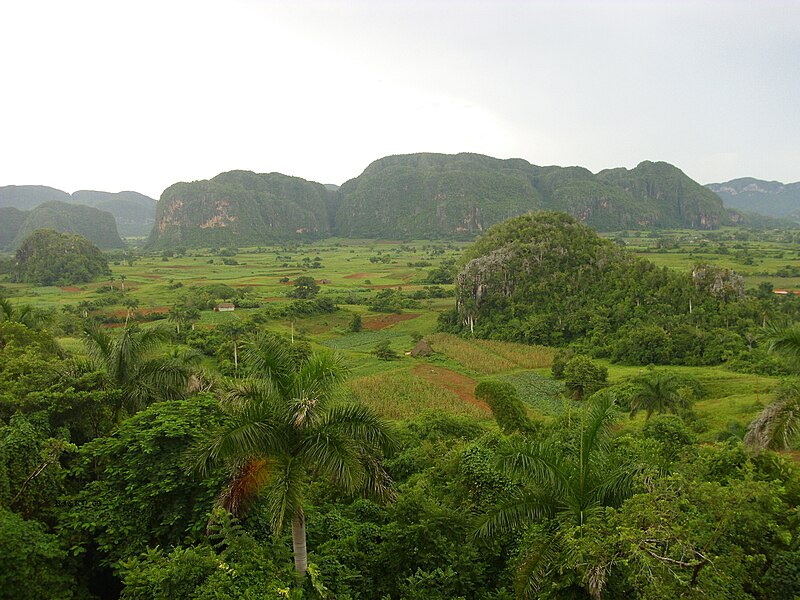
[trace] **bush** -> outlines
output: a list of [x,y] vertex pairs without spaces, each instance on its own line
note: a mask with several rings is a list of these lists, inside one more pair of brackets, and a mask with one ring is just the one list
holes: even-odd
[[577,355],[568,362],[564,369],[564,380],[566,388],[572,392],[574,397],[579,400],[589,396],[605,386],[608,376],[608,372],[607,368],[592,361],[588,356],[582,355]]
[[524,406],[514,386],[509,383],[494,381],[485,381],[478,384],[475,389],[475,397],[489,405],[498,424],[504,433],[523,432],[530,432],[533,428]]
[[388,361],[398,358],[398,356],[395,350],[391,348],[389,339],[379,342],[376,346],[372,353],[379,359]]

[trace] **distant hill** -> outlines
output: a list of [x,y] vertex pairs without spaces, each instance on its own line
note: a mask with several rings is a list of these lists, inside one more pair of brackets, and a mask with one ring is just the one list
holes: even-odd
[[156,200],[140,193],[133,191],[124,191],[116,193],[83,190],[72,193],[72,202],[91,206],[109,212],[114,216],[120,235],[128,237],[139,237],[149,235],[155,222]]
[[23,211],[16,208],[8,207],[0,207],[0,251],[11,248],[18,233],[28,215],[28,211]]
[[152,229],[155,219],[156,200],[137,192],[129,191],[114,193],[99,191],[77,191],[71,195],[61,190],[45,186],[22,185],[24,186],[8,186],[0,187],[0,207],[12,207],[26,211],[45,203],[54,201],[91,206],[111,213],[116,221],[118,230],[121,235],[135,237],[148,235]]
[[13,207],[25,211],[29,210],[43,203],[54,201],[69,202],[71,197],[67,192],[46,186],[30,185],[12,185],[0,187],[0,207]]
[[314,239],[330,235],[328,204],[331,193],[323,185],[277,173],[259,174],[248,171],[230,171],[208,180],[174,184],[165,190],[157,204],[156,223],[149,239],[149,247],[163,247],[179,245],[194,246],[223,246],[257,244],[294,239]]
[[773,217],[793,217],[800,220],[800,182],[786,184],[775,181],[766,181],[753,178],[739,178],[727,182],[707,184],[706,187],[718,195],[726,207]]
[[358,177],[343,184],[338,192],[334,219],[336,235],[358,237],[470,237],[507,218],[541,209],[563,211],[600,230],[676,227],[711,229],[730,223],[731,218],[718,197],[668,163],[645,161],[632,170],[621,168],[602,171],[596,175],[581,167],[535,166],[521,159],[502,160],[475,154],[410,154],[383,158],[373,163]]
[[52,201],[40,205],[28,211],[21,211],[13,207],[0,207],[0,250],[15,250],[22,241],[38,229],[52,229],[61,233],[79,234],[101,248],[114,248],[125,247],[119,236],[113,216],[108,212],[87,206],[56,201]]

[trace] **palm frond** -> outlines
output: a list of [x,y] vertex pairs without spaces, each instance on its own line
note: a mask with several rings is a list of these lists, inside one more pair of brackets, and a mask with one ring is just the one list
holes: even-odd
[[612,426],[617,417],[616,400],[612,393],[602,393],[595,396],[582,421],[582,428],[580,440],[581,455],[587,462],[594,451],[604,449]]
[[276,385],[272,380],[253,377],[241,379],[225,379],[220,382],[221,391],[220,396],[221,405],[224,410],[234,413],[242,410],[251,405],[271,405],[276,414],[288,413],[288,409],[281,400],[280,393]]
[[557,562],[561,551],[561,541],[557,532],[548,531],[542,533],[541,537],[527,549],[515,575],[514,588],[516,596],[525,600],[538,598],[548,574]]
[[329,430],[305,438],[302,443],[301,455],[305,463],[325,474],[337,485],[349,493],[353,493],[362,487],[366,474],[365,470],[360,461],[359,447],[346,437]]
[[263,331],[250,340],[246,341],[242,349],[242,359],[257,376],[264,379],[271,380],[284,392],[291,386],[296,365],[293,364],[291,353],[284,342],[270,334]]
[[315,425],[312,434],[332,432],[345,436],[361,447],[367,446],[380,451],[387,455],[395,451],[398,445],[390,424],[384,419],[374,413],[364,405],[347,403],[331,406]]
[[278,458],[270,471],[270,476],[261,492],[261,496],[270,515],[271,525],[274,535],[280,535],[284,525],[296,515],[302,514],[305,470],[301,461],[284,455]]
[[515,488],[514,490],[506,494],[495,507],[478,518],[475,533],[477,537],[492,537],[504,532],[520,530],[539,520],[550,517],[556,514],[556,508],[553,497],[545,491],[540,489],[533,489]]
[[238,464],[257,458],[265,458],[286,453],[288,444],[282,424],[271,419],[272,415],[262,407],[248,407],[230,419],[216,432],[193,448],[189,457],[190,470],[202,475],[207,474],[212,466],[223,461]]
[[763,329],[765,339],[767,343],[767,347],[769,351],[778,354],[795,363],[800,363],[800,323],[794,323],[790,324],[783,322],[770,322],[765,325]]
[[554,497],[563,498],[569,489],[569,482],[573,478],[571,466],[564,459],[562,450],[547,442],[543,442],[525,437],[514,437],[502,444],[498,450],[496,457],[496,465],[509,477],[525,484],[538,486],[551,490]]
[[218,503],[229,512],[235,516],[241,516],[258,493],[263,487],[270,476],[271,470],[274,466],[274,462],[263,459],[253,459],[236,468],[232,477],[218,499]]
[[749,425],[744,441],[745,445],[757,451],[768,449],[778,450],[790,447],[791,443],[800,436],[800,382],[795,380],[785,383],[779,388],[776,399],[771,404],[764,408],[757,418]]

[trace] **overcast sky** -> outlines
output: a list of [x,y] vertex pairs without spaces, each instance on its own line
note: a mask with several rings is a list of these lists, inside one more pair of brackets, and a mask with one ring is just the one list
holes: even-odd
[[231,168],[283,173],[325,183],[344,183],[383,155],[415,152],[475,152],[502,158],[521,157],[535,164],[582,165],[594,171],[617,166],[632,167],[645,159],[670,161],[702,184],[746,176],[790,182],[800,180],[800,1],[512,1],[378,0],[325,2],[249,0],[70,1],[0,0],[0,184],[42,184],[64,189],[136,190],[157,198],[170,183],[208,178]]

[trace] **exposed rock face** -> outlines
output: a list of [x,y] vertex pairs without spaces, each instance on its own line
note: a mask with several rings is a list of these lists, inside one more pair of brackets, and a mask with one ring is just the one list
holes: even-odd
[[694,268],[692,272],[692,279],[696,287],[705,291],[715,298],[725,301],[729,301],[737,299],[743,300],[745,296],[744,280],[742,276],[730,269],[718,267],[710,265],[701,265]]
[[247,171],[233,171],[221,174],[209,180],[174,184],[163,193],[157,207],[156,222],[149,241],[149,246],[162,247],[178,245],[195,246],[231,246],[267,243],[291,239],[311,239],[329,235],[328,208],[329,196],[333,193],[320,184],[276,173],[258,174]]

